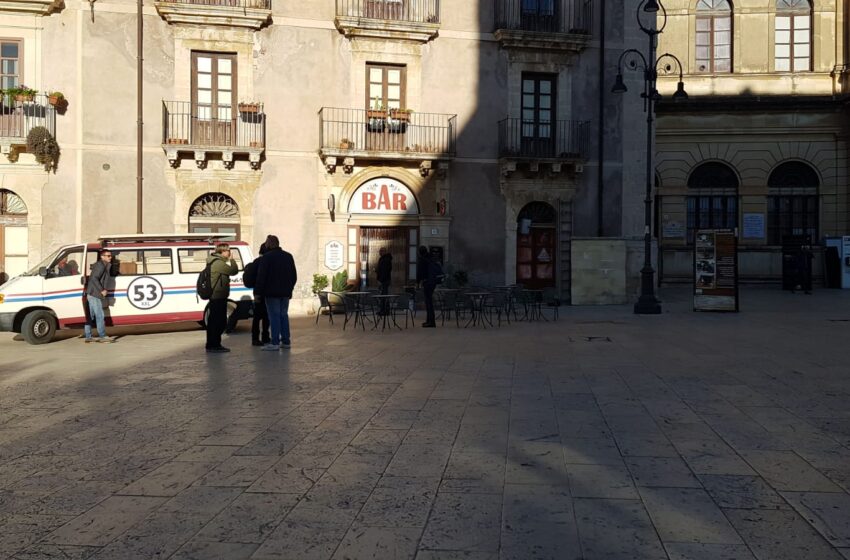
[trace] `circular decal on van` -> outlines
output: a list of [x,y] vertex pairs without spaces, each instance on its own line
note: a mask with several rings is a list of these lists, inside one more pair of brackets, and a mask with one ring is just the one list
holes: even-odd
[[164,294],[162,286],[158,280],[148,276],[142,276],[133,280],[129,285],[127,291],[127,296],[131,305],[139,309],[145,310],[154,308],[162,301]]

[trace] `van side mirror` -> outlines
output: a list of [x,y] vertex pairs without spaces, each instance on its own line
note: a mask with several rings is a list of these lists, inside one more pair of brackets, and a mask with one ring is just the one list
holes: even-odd
[[42,277],[46,278],[48,274],[48,270],[47,267],[40,267],[38,271],[38,275]]

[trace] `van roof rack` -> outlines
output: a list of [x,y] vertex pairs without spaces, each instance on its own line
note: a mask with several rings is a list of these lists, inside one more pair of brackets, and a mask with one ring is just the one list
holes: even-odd
[[201,241],[206,240],[213,241],[229,237],[233,234],[221,233],[183,233],[181,234],[125,234],[103,235],[99,236],[98,240],[104,243],[137,242],[158,242],[167,241],[171,242],[180,241]]

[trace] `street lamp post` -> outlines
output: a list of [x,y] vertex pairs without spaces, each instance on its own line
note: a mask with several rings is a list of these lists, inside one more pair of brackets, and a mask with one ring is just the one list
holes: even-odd
[[[623,79],[623,69],[642,72],[644,79],[644,90],[641,96],[644,100],[644,110],[647,115],[646,170],[644,251],[644,262],[641,272],[641,294],[634,307],[635,314],[661,314],[661,302],[655,297],[654,280],[654,271],[651,261],[651,228],[653,172],[652,168],[655,103],[662,98],[656,88],[659,66],[667,72],[673,71],[673,61],[678,68],[679,76],[677,90],[672,97],[675,101],[687,99],[687,94],[684,89],[682,64],[674,55],[667,53],[656,58],[657,38],[667,25],[667,14],[662,4],[656,0],[642,0],[637,9],[637,21],[640,28],[649,38],[649,55],[647,59],[638,49],[628,49],[621,54],[618,63],[618,71],[612,93],[623,93],[628,91]],[[653,24],[646,25],[642,19],[642,12],[653,19]],[[657,15],[660,9],[662,15],[659,22]],[[669,59],[670,63],[661,63]]]

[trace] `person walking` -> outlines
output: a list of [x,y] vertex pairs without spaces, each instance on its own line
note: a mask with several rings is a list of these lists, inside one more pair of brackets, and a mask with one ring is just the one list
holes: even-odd
[[112,252],[107,249],[101,249],[98,255],[98,261],[93,265],[87,282],[85,291],[88,304],[89,316],[84,327],[85,343],[93,342],[91,321],[95,321],[98,334],[97,342],[108,343],[114,342],[114,338],[106,336],[104,308],[109,305],[108,294],[110,290],[114,290],[114,278],[112,274]]
[[[265,303],[261,295],[254,289],[253,296],[252,342],[252,346],[262,346],[270,342],[269,325],[269,317]],[[260,261],[267,250],[266,244],[262,243],[259,249],[259,256],[251,263],[246,266],[243,272],[243,282],[245,286],[251,288],[256,288],[256,282]]]
[[[388,295],[391,283],[392,261],[392,256],[385,247],[380,247],[379,252],[380,256],[377,267],[377,278],[381,295]],[[380,315],[386,315],[389,313],[387,300],[382,297]]]
[[269,235],[265,243],[267,251],[263,256],[259,263],[255,292],[263,298],[266,304],[271,330],[271,342],[263,346],[264,351],[276,351],[282,348],[287,349],[291,347],[291,337],[288,310],[294,287],[297,281],[297,272],[293,256],[280,247],[280,242],[277,236]]
[[218,243],[214,252],[207,258],[207,265],[210,266],[212,294],[209,300],[208,309],[206,345],[206,351],[210,353],[221,353],[230,352],[230,349],[223,347],[221,343],[221,337],[227,326],[227,306],[230,289],[230,277],[238,272],[238,267],[231,255],[229,244],[225,243]]
[[433,300],[433,294],[437,284],[437,275],[435,267],[427,247],[421,245],[418,250],[417,273],[417,281],[424,289],[424,296],[426,308],[426,320],[421,326],[425,328],[436,328]]

